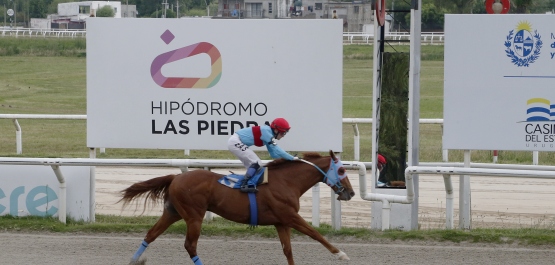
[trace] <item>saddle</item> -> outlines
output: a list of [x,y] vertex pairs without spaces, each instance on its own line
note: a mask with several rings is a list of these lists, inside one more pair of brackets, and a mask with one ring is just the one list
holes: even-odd
[[[236,189],[240,189],[242,182],[244,178],[244,175],[234,174],[236,173],[230,172],[232,173],[223,177],[218,180],[219,183],[230,188]],[[249,179],[248,184],[256,186],[262,185],[268,183],[268,169],[262,166],[254,175],[253,177]]]
[[[236,189],[240,189],[242,182],[245,176],[232,173],[232,174],[224,176],[218,180],[219,183],[230,188]],[[256,193],[250,192],[248,194],[249,201],[250,217],[250,227],[253,228],[258,225],[258,210],[256,200]],[[263,167],[258,170],[255,173],[248,181],[248,185],[256,186],[268,183],[268,169]]]

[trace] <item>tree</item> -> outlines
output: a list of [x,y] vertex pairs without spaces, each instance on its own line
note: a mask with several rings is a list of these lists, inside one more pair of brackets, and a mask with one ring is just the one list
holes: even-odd
[[100,8],[96,11],[96,17],[114,17],[115,13],[114,9],[110,6],[108,5],[106,5]]
[[513,0],[512,3],[513,4],[515,13],[520,14],[524,14],[528,13],[528,7],[532,4],[532,0]]
[[43,0],[36,0],[30,2],[29,10],[29,14],[30,18],[46,18],[47,16],[47,5],[45,1]]
[[138,11],[140,17],[149,17],[158,10],[162,10],[161,2],[163,1],[159,0],[136,0],[137,7],[137,11]]
[[452,0],[453,3],[456,9],[451,11],[455,11],[451,13],[460,14],[470,14],[472,10],[472,8],[476,2],[478,0]]
[[435,5],[431,3],[426,3],[428,4],[423,4],[421,11],[421,16],[422,28],[428,30],[432,30],[443,29],[444,25],[444,21],[445,13],[449,12],[444,8],[439,8],[435,6]]
[[[153,18],[162,18],[164,14],[164,10],[159,10],[154,12],[153,12],[150,17]],[[173,10],[169,9],[167,9],[166,12],[166,18],[176,18],[176,14]]]

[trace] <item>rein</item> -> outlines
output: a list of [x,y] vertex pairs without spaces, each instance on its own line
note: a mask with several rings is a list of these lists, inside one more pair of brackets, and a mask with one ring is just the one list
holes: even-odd
[[297,159],[314,167],[320,171],[324,176],[322,180],[322,182],[328,184],[327,181],[330,178],[329,173],[333,170],[335,174],[335,183],[330,186],[337,186],[338,188],[336,192],[335,190],[335,194],[341,193],[344,189],[345,188],[341,185],[339,176],[338,176],[337,172],[333,159],[330,159],[330,168],[329,168],[327,173],[326,173],[320,168],[315,164],[309,161],[302,159]]

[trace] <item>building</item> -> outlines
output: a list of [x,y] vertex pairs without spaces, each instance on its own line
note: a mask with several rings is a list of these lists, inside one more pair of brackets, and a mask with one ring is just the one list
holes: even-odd
[[371,2],[364,1],[342,2],[333,2],[318,0],[219,0],[218,13],[214,18],[245,19],[285,19],[289,18],[300,19],[343,19],[344,31],[349,32],[363,32],[373,24],[373,12]]
[[114,18],[136,18],[138,14],[135,5],[122,5],[120,1],[83,1],[85,2],[80,2],[58,3],[58,14],[51,14],[47,16],[46,22],[42,19],[31,19],[31,24],[33,28],[71,29],[85,29],[86,27],[85,22],[87,18],[96,16],[96,11],[105,6],[109,6],[113,8],[114,12]]

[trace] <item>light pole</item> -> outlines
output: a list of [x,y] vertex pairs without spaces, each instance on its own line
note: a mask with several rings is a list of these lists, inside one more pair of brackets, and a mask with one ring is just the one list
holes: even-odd
[[163,5],[164,10],[163,13],[163,18],[166,18],[166,10],[168,5],[167,0],[164,0]]
[[207,2],[207,0],[205,0],[205,2],[207,10],[207,16],[210,16],[210,11],[209,13],[210,9],[209,11],[209,6]]

